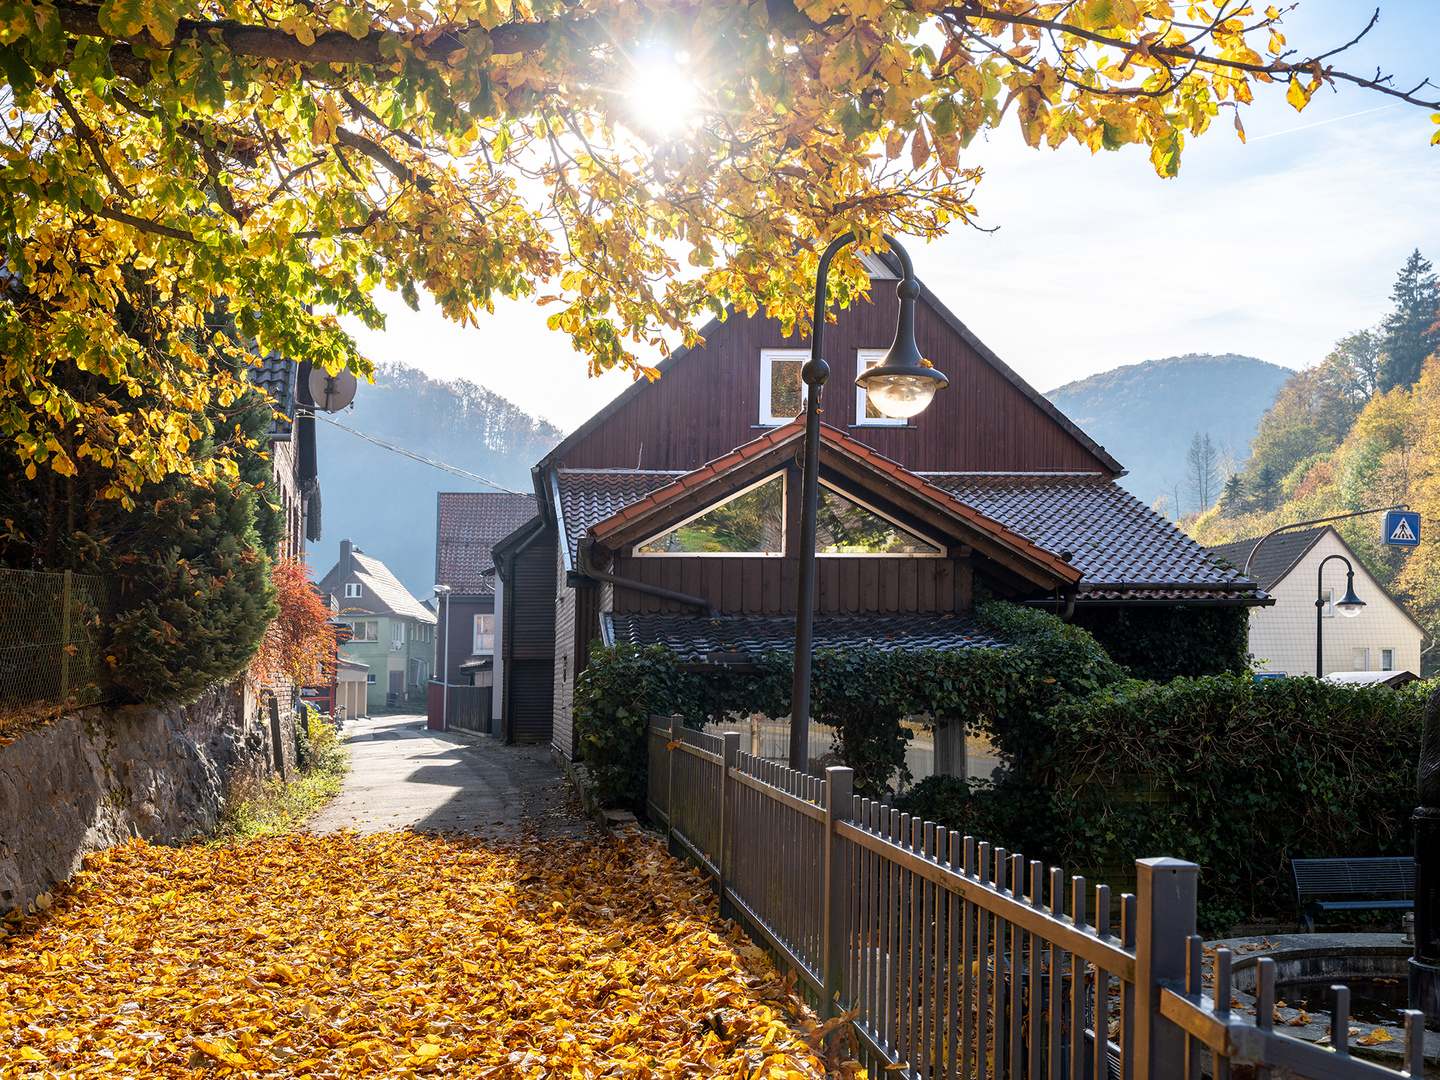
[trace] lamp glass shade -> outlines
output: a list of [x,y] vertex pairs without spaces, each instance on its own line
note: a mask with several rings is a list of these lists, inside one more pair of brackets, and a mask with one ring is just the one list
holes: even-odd
[[910,418],[920,413],[929,405],[941,384],[940,380],[920,374],[873,374],[873,368],[871,374],[859,380],[865,389],[868,399],[882,415],[894,418]]
[[1341,615],[1348,618],[1353,618],[1359,614],[1365,605],[1364,601],[1358,598],[1353,589],[1353,582],[1347,586],[1347,592],[1344,598],[1337,602],[1336,606]]

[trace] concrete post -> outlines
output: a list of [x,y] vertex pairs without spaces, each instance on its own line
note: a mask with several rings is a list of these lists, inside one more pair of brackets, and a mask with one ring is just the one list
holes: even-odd
[[[1188,938],[1196,932],[1198,865],[1181,860],[1163,857],[1137,860],[1136,988],[1139,999],[1136,1010],[1134,1046],[1135,1064],[1132,1074],[1137,1080],[1157,1080],[1185,1075],[1185,1034],[1182,1028],[1160,1015],[1160,988],[1165,984],[1183,992],[1187,971]],[[1097,1031],[1104,1032],[1103,1020],[1096,1020]],[[1097,1003],[1097,1013],[1104,1008]]]

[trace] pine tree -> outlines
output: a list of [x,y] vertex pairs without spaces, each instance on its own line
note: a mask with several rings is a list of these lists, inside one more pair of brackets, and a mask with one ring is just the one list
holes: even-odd
[[1236,471],[1230,474],[1225,483],[1218,505],[1221,516],[1228,518],[1238,516],[1244,512],[1245,496],[1245,483],[1243,477]]
[[1252,493],[1256,508],[1263,512],[1269,512],[1275,509],[1280,495],[1280,482],[1274,470],[1268,465],[1263,465],[1251,485]]
[[1409,386],[1418,380],[1425,360],[1440,347],[1440,331],[1437,327],[1437,316],[1440,312],[1440,284],[1432,272],[1432,264],[1416,249],[1400,272],[1392,292],[1396,308],[1384,321],[1385,334],[1378,377],[1379,388],[1385,392],[1397,386]]

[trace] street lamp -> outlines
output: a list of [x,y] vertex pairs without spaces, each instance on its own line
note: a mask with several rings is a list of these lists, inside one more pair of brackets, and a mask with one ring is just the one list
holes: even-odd
[[446,627],[441,643],[443,652],[442,661],[442,731],[448,731],[448,643],[451,630],[450,607],[451,586],[437,584],[432,588],[437,597],[443,596],[445,600],[445,617]]
[[1323,589],[1323,571],[1325,564],[1335,558],[1345,563],[1347,570],[1347,590],[1345,596],[1335,604],[1342,616],[1352,618],[1358,615],[1366,603],[1355,594],[1353,586],[1354,571],[1348,559],[1339,554],[1332,554],[1322,559],[1317,572],[1316,629],[1316,678],[1323,678],[1323,659],[1322,620],[1326,599]]
[[[809,762],[808,733],[812,656],[815,553],[818,511],[818,476],[820,405],[822,389],[829,376],[829,367],[821,357],[826,313],[828,267],[836,254],[856,239],[851,232],[832,241],[819,260],[813,310],[811,359],[801,369],[807,392],[798,583],[789,762],[790,768],[807,772]],[[903,276],[897,287],[900,309],[895,338],[881,365],[860,372],[855,382],[865,390],[869,400],[883,415],[900,418],[914,417],[928,405],[937,390],[947,384],[947,378],[921,357],[914,336],[914,305],[920,290],[909,254],[893,237],[884,238],[902,264]]]

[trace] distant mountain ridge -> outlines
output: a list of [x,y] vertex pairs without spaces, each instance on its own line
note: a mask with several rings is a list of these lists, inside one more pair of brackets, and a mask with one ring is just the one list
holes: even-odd
[[[1239,354],[1191,354],[1118,367],[1051,390],[1045,396],[1129,470],[1120,483],[1148,505],[1163,495],[1173,496],[1175,485],[1184,481],[1187,452],[1195,432],[1206,433],[1237,462],[1246,457],[1262,416],[1294,370]],[[1182,508],[1187,514],[1195,509],[1182,493]]]
[[[383,448],[322,421],[316,424],[322,508],[323,541],[310,545],[310,563],[318,579],[337,561],[340,540],[349,538],[368,555],[381,560],[418,600],[430,599],[436,571],[437,492],[444,491],[484,491],[493,489]],[[334,417],[338,422],[388,443],[484,477],[507,488],[525,493],[532,489],[529,467],[562,438],[564,432],[547,421],[537,419],[494,392],[465,380],[441,381],[400,363],[377,367],[374,386],[361,383],[353,408]]]

